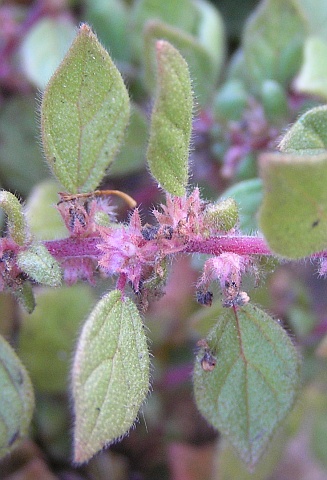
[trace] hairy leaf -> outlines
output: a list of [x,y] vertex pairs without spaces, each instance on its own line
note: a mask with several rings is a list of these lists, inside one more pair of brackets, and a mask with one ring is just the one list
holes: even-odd
[[327,106],[320,106],[310,110],[303,114],[289,130],[279,145],[280,150],[284,153],[293,153],[299,155],[316,155],[324,153],[327,153]]
[[288,258],[300,258],[325,249],[327,245],[327,153],[311,156],[288,154],[279,154],[267,153],[261,157],[261,173],[264,184],[264,197],[260,212],[259,225],[271,249],[276,253]]
[[192,124],[192,113],[193,101],[191,83],[186,62],[175,48],[169,43],[163,40],[157,42],[158,82],[158,91],[151,118],[151,127],[147,158],[151,172],[163,189],[173,195],[180,196],[185,195],[188,179],[188,162],[189,148]]
[[[230,309],[220,316],[218,323],[211,331],[207,339],[208,347],[201,347],[196,359],[194,375],[194,388],[196,402],[203,416],[227,438],[244,462],[252,467],[260,459],[275,431],[292,407],[299,385],[299,356],[287,334],[279,324],[258,308],[249,304],[237,310]],[[202,367],[205,353],[215,356],[216,364],[215,368],[208,370]]]
[[298,258],[309,255],[327,247],[327,192],[326,188],[327,174],[327,106],[321,106],[313,109],[305,113],[291,128],[280,143],[280,148],[283,154],[267,153],[262,156],[260,163],[264,186],[264,198],[260,213],[260,226],[271,248],[277,253],[289,258]]
[[155,86],[155,70],[156,70],[154,49],[155,50],[157,41],[163,39],[175,46],[185,59],[190,70],[192,78],[195,82],[195,96],[201,105],[205,105],[213,89],[215,77],[213,74],[208,55],[203,46],[192,36],[184,32],[158,21],[152,21],[147,24],[145,31],[145,50],[144,54],[146,82],[152,92]]
[[42,284],[50,286],[60,286],[62,278],[62,273],[60,265],[42,244],[32,244],[29,248],[19,253],[17,258],[17,262],[20,268],[30,277],[35,281]]
[[33,289],[31,284],[29,281],[25,281],[20,287],[16,289],[13,293],[17,300],[23,308],[28,314],[32,313],[36,305]]
[[25,368],[10,345],[0,335],[0,458],[4,456],[12,450],[27,433],[32,416],[34,405],[34,395],[31,382]]
[[129,100],[126,88],[120,74],[112,62],[108,54],[99,43],[96,37],[87,25],[83,24],[75,40],[63,61],[51,79],[44,93],[41,113],[43,146],[48,163],[56,176],[69,193],[87,192],[95,188],[103,177],[106,169],[112,161],[120,145],[129,115]]
[[144,333],[142,321],[135,305],[128,299],[123,299],[120,291],[116,290],[102,298],[89,317],[84,326],[78,343],[73,366],[72,382],[75,417],[74,442],[74,460],[78,463],[82,463],[88,460],[101,449],[109,445],[127,433],[137,418],[138,411],[148,392],[149,386],[149,357],[146,338]]
[[[146,82],[151,91],[155,87],[155,57],[154,52],[156,40],[166,40],[173,44],[180,52],[186,60],[190,70],[191,77],[194,82],[194,91],[196,99],[201,106],[206,106],[213,93],[224,58],[225,49],[224,40],[224,25],[217,9],[206,0],[174,0],[168,3],[157,0],[143,0],[135,3],[135,23],[138,34],[135,39],[134,44],[138,49],[140,60],[145,63],[146,75]],[[141,43],[143,30],[144,45]]]
[[8,230],[10,235],[15,242],[19,245],[23,245],[29,239],[29,235],[25,218],[23,213],[22,206],[16,196],[9,192],[5,191],[0,191],[0,208],[3,209],[7,216]]

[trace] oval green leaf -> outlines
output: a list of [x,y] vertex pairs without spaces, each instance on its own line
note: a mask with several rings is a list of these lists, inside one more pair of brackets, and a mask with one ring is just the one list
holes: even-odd
[[173,195],[180,196],[185,195],[188,181],[188,160],[192,121],[193,98],[190,78],[187,64],[178,51],[167,41],[161,40],[156,43],[158,70],[158,91],[151,118],[150,138],[147,153],[147,159],[152,174],[164,190]]
[[43,146],[48,163],[56,176],[69,193],[86,192],[95,189],[103,177],[106,169],[112,161],[120,145],[129,116],[129,97],[121,76],[105,49],[100,45],[96,37],[87,25],[83,24],[76,38],[63,61],[51,79],[46,89],[43,97],[41,115]]
[[208,348],[216,360],[215,368],[208,370],[203,368],[203,359],[207,349],[203,346],[197,354],[194,373],[194,387],[196,403],[203,416],[228,439],[242,460],[249,466],[254,466],[263,454],[274,433],[293,405],[299,385],[299,373],[300,361],[298,353],[284,329],[268,315],[256,307],[249,304],[237,310],[230,309],[220,316],[218,324],[211,330],[207,339]]
[[149,356],[146,339],[141,318],[136,307],[128,298],[123,299],[120,291],[116,290],[106,295],[97,305],[89,317],[84,326],[78,343],[73,366],[72,382],[75,417],[74,442],[74,461],[78,463],[86,462],[96,453],[126,434],[136,420],[139,409],[149,390]]
[[27,435],[34,407],[34,395],[31,382],[25,368],[10,345],[5,340],[1,335],[0,337],[0,458],[12,451],[23,437]]

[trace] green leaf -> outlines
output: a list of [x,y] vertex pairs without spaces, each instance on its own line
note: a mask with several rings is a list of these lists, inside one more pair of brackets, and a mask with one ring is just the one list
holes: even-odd
[[216,75],[218,74],[223,63],[225,52],[225,29],[223,20],[217,8],[208,1],[206,0],[195,0],[194,4],[197,9],[198,17],[198,21],[196,25],[196,30],[195,37],[208,53],[213,63]]
[[59,238],[68,236],[68,231],[59,212],[54,206],[58,201],[58,196],[59,186],[57,182],[53,180],[46,180],[36,185],[31,192],[27,200],[25,211],[29,227],[34,238],[38,240],[54,240]]
[[235,121],[240,120],[244,111],[248,104],[248,95],[245,89],[243,82],[237,79],[231,79],[223,85],[221,87],[216,94],[214,98],[214,112],[217,119],[227,120],[227,121],[231,120]]
[[29,80],[35,84],[39,88],[43,90],[46,86],[51,76],[62,60],[75,36],[76,32],[73,22],[66,18],[48,18],[44,17],[32,26],[32,27],[23,38],[20,52],[23,69]]
[[275,80],[282,85],[287,84],[294,76],[300,67],[302,58],[301,51],[305,28],[305,23],[299,11],[291,1],[279,0],[266,0],[261,2],[255,11],[249,19],[245,27],[243,40],[245,64],[254,88],[260,88],[261,83],[266,79]]
[[158,90],[151,118],[150,138],[147,153],[147,158],[151,172],[162,188],[173,195],[180,196],[185,195],[188,178],[188,162],[189,148],[192,124],[192,115],[193,101],[191,83],[186,62],[175,48],[167,42],[162,40],[157,42],[158,82]]
[[112,161],[120,145],[129,115],[129,100],[127,91],[120,74],[112,62],[108,54],[99,43],[96,37],[87,25],[83,24],[75,40],[63,61],[51,79],[43,96],[41,116],[43,145],[47,160],[54,173],[65,188],[69,193],[87,192],[95,188],[103,177],[106,169]]
[[213,61],[210,54],[202,44],[194,37],[180,30],[158,21],[152,21],[147,24],[144,35],[145,39],[145,49],[143,54],[145,63],[145,79],[150,90],[154,90],[155,82],[155,56],[154,52],[157,41],[163,39],[175,46],[185,59],[190,70],[191,77],[194,81],[194,94],[198,102],[201,106],[205,106],[213,92],[217,78],[218,72],[217,58]]
[[193,314],[189,318],[189,324],[191,328],[192,333],[195,331],[198,335],[203,336],[207,335],[207,332],[213,328],[217,321],[217,318],[225,311],[225,307],[223,307],[221,300],[213,302],[209,309],[202,306]]
[[261,87],[261,96],[262,104],[264,108],[265,114],[269,122],[284,122],[288,112],[287,98],[286,93],[282,86],[277,82],[273,80],[265,80]]
[[327,42],[317,37],[310,37],[305,41],[304,52],[304,58],[302,66],[298,76],[294,84],[296,90],[303,93],[320,96],[327,100]]
[[305,20],[305,28],[308,34],[315,35],[321,39],[327,41],[327,32],[326,28],[327,16],[327,5],[325,0],[314,0],[314,9],[313,6],[312,0],[293,0],[293,4],[297,6],[296,7],[302,16]]
[[29,371],[33,384],[38,392],[45,393],[63,393],[67,390],[72,353],[74,346],[75,340],[86,314],[94,304],[94,297],[91,288],[87,285],[78,284],[69,287],[62,287],[54,289],[47,289],[37,290],[36,295],[37,307],[31,315],[23,314],[18,346],[19,355]]
[[310,441],[312,450],[317,459],[321,462],[325,469],[327,468],[327,400],[326,393],[322,394],[323,393],[317,394],[317,398],[315,400],[315,405],[312,405],[314,408],[313,412],[314,416]]
[[19,201],[12,193],[5,191],[0,191],[0,208],[3,209],[7,216],[7,221],[8,229],[9,233],[12,238],[17,244],[22,246],[25,242],[29,240],[29,234],[26,223],[22,208],[22,206]]
[[25,281],[20,287],[15,289],[13,293],[16,298],[25,311],[30,314],[32,313],[36,305],[34,295],[33,289],[31,284],[29,281]]
[[226,442],[222,441],[218,451],[217,467],[217,476],[212,480],[232,480],[236,479],[247,480],[269,480],[271,477],[282,456],[286,441],[280,434],[273,439],[268,451],[255,467],[255,471],[249,471],[236,454],[234,449]]
[[117,60],[129,61],[131,54],[131,43],[132,45],[129,22],[128,11],[124,0],[85,0],[86,8],[84,16],[87,22],[91,24],[100,40],[109,51],[112,57]]
[[233,198],[226,198],[212,204],[209,204],[204,213],[204,225],[210,228],[214,228],[215,230],[228,231],[235,227],[238,220],[238,206]]
[[42,284],[55,287],[60,285],[62,280],[62,273],[60,265],[42,244],[32,244],[29,248],[19,253],[17,257],[17,264],[25,273],[35,281]]
[[23,437],[27,435],[34,407],[34,397],[32,385],[25,368],[10,345],[5,340],[1,335],[0,337],[0,458],[12,451]]
[[289,130],[280,143],[278,148],[284,153],[293,153],[299,155],[318,155],[327,152],[327,106],[319,106],[312,109],[303,114]]
[[[201,347],[196,359],[194,374],[194,388],[196,402],[200,411],[210,424],[219,430],[233,446],[240,457],[246,464],[253,467],[263,454],[275,431],[281,424],[293,405],[299,385],[299,372],[300,362],[298,353],[285,331],[278,323],[258,308],[249,304],[237,310],[229,309],[219,318],[219,322],[211,331],[207,339],[208,349]],[[208,371],[202,368],[202,360],[208,350],[216,358],[216,367]]]
[[116,290],[102,298],[86,321],[79,339],[75,356],[72,375],[75,418],[74,441],[74,461],[78,463],[86,462],[101,449],[109,445],[126,434],[136,420],[139,409],[149,390],[149,357],[146,338],[144,333],[142,321],[136,307],[128,298],[123,299],[120,291]]
[[258,229],[257,220],[257,213],[263,197],[262,180],[257,178],[255,179],[245,180],[234,185],[225,191],[223,195],[225,197],[232,197],[237,202],[239,209],[239,227],[242,232],[251,234]]
[[145,154],[148,141],[148,123],[144,113],[135,105],[132,105],[130,124],[129,124],[126,132],[125,141],[115,161],[110,168],[109,174],[110,178],[114,176],[121,176],[131,174],[140,170],[145,167]]
[[39,132],[37,122],[35,118],[35,113],[38,107],[33,96],[18,96],[16,95],[5,100],[1,103],[0,114],[0,136],[1,140],[0,145],[1,182],[6,188],[23,195],[27,195],[33,185],[49,175],[48,169],[42,157],[41,150],[36,140],[39,136]]
[[277,154],[267,153],[262,156],[261,171],[264,184],[264,197],[260,212],[259,225],[271,249],[276,253],[284,257],[294,259],[304,257],[325,249],[327,245],[327,191],[326,187],[327,177],[327,153],[313,156]]
[[137,58],[142,59],[144,54],[144,48],[142,34],[146,26],[147,22],[156,20],[166,24],[186,33],[190,33],[194,31],[197,18],[197,12],[193,1],[189,0],[171,0],[168,2],[162,2],[162,0],[141,0],[135,2],[131,13],[131,21],[134,29],[133,46],[134,51]]
[[279,147],[284,154],[266,154],[262,157],[261,170],[265,187],[265,195],[260,214],[260,226],[271,248],[277,253],[289,258],[299,258],[324,249],[327,244],[326,238],[327,230],[327,193],[326,189],[327,171],[327,107],[323,106],[309,110],[295,123],[282,140]]

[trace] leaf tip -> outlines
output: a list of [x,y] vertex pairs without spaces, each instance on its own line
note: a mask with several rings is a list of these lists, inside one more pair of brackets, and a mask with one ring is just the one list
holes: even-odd
[[91,27],[86,23],[81,23],[80,28],[79,26],[79,31],[83,34],[85,34],[89,36],[93,35],[93,33]]

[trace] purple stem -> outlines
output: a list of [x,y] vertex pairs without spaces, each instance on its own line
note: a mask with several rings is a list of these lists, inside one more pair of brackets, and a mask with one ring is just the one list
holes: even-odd
[[224,252],[230,252],[242,255],[274,255],[271,251],[263,238],[251,236],[228,236],[224,235],[201,240],[194,240],[189,242],[183,251],[189,253],[202,253],[214,255],[218,255]]
[[48,249],[49,253],[57,259],[63,259],[79,257],[91,257],[97,259],[100,257],[101,253],[97,246],[100,242],[100,237],[96,236],[97,237],[90,237],[86,238],[78,237],[71,237],[64,239],[60,240],[48,241],[44,242],[45,247]]
[[[180,253],[202,253],[218,255],[224,252],[229,252],[236,253],[240,255],[273,255],[273,254],[263,239],[259,237],[249,236],[222,236],[224,235],[202,240],[193,240],[188,243],[186,247],[181,247]],[[96,236],[91,238],[71,237],[66,239],[43,242],[48,250],[55,258],[60,259],[79,257],[91,257],[97,259],[101,258],[101,253],[97,246],[101,241],[100,237]]]

